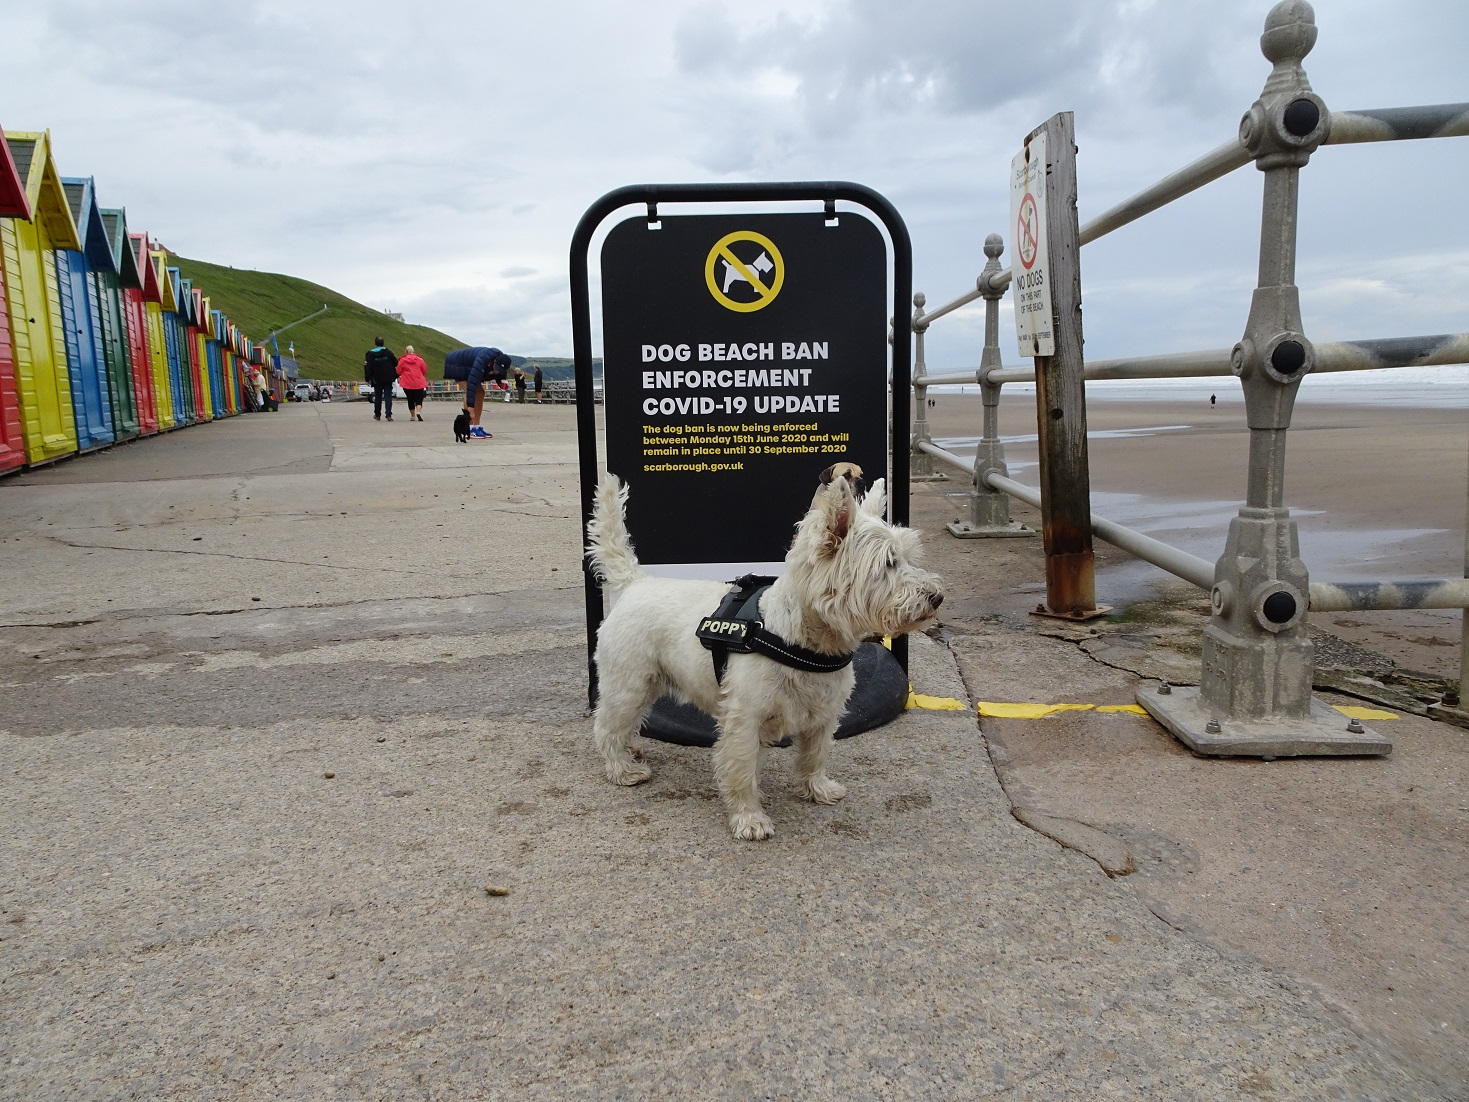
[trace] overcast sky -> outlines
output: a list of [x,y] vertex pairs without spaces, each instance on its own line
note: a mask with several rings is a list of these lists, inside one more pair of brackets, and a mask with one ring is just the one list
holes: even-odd
[[[1008,223],[1007,165],[1028,132],[1057,110],[1075,111],[1082,221],[1230,139],[1270,71],[1257,42],[1269,4],[1258,0],[934,0],[917,6],[874,0],[644,0],[636,6],[577,0],[507,3],[352,0],[36,0],[0,14],[0,124],[9,129],[50,129],[63,175],[95,175],[102,204],[127,206],[130,222],[186,257],[301,276],[461,338],[529,355],[570,355],[567,249],[578,218],[597,197],[620,185],[649,182],[850,179],[882,191],[902,212],[914,240],[915,284],[935,306],[972,289],[985,236]],[[1299,274],[1307,335],[1319,341],[1469,330],[1469,138],[1324,148],[1303,172]],[[1098,358],[1232,345],[1243,329],[1258,253],[1260,174],[1250,167],[1083,250],[1087,355]],[[1462,0],[1322,0],[1314,6],[1321,36],[1305,64],[1314,89],[1336,110],[1469,101],[1469,5]],[[933,325],[928,356],[933,369],[977,364],[983,320],[979,304]],[[1016,362],[1009,312],[1002,340],[1006,362]]]

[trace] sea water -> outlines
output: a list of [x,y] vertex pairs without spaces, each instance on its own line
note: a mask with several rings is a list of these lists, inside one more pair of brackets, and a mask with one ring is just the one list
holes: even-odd
[[[1300,385],[1296,401],[1305,403],[1444,408],[1469,408],[1469,364],[1326,373],[1305,376]],[[1088,381],[1085,388],[1088,401],[1180,402],[1207,401],[1213,394],[1220,403],[1243,404],[1243,394],[1239,381],[1232,376],[1206,378]],[[947,393],[980,394],[978,384],[930,386],[931,396]],[[1007,383],[1001,393],[1034,395],[1034,383]]]

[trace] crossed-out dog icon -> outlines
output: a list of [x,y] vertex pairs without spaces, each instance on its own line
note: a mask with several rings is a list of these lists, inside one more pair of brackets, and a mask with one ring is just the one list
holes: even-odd
[[[722,291],[727,295],[733,283],[738,282],[751,282],[736,266],[727,259],[723,259],[725,270]],[[770,273],[774,268],[774,264],[766,252],[762,251],[756,259],[747,265],[749,269],[762,275]]]

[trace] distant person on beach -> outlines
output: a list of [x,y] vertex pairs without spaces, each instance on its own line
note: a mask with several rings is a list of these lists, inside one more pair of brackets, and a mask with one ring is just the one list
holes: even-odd
[[480,425],[486,388],[493,375],[503,376],[503,372],[510,367],[511,358],[496,347],[472,347],[451,352],[446,356],[444,375],[446,379],[456,380],[465,382],[464,412],[470,417],[470,437],[477,439],[489,439],[493,436]]
[[393,387],[397,380],[398,357],[385,347],[381,336],[375,338],[374,347],[367,352],[364,359],[364,380],[373,386],[374,420],[381,420],[384,412],[389,423],[393,420],[392,411]]
[[535,399],[536,404],[542,404],[543,384],[543,375],[542,370],[538,364],[533,366],[534,368],[533,380]]
[[1215,408],[1217,400],[1217,395],[1211,394],[1210,400],[1210,404],[1211,408]]
[[268,407],[266,396],[269,389],[263,374],[258,366],[254,366],[251,376],[252,387],[255,392],[257,411],[265,411]]
[[410,421],[423,421],[421,411],[427,387],[426,362],[415,353],[413,346],[409,345],[405,347],[405,355],[397,362],[398,378],[404,390],[407,401]]

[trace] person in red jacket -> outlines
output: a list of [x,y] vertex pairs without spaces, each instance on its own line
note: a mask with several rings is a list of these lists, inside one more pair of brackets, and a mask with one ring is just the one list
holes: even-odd
[[414,352],[413,346],[409,345],[405,349],[405,354],[398,362],[397,368],[399,381],[404,391],[408,405],[410,421],[423,421],[421,411],[427,387],[426,362]]

